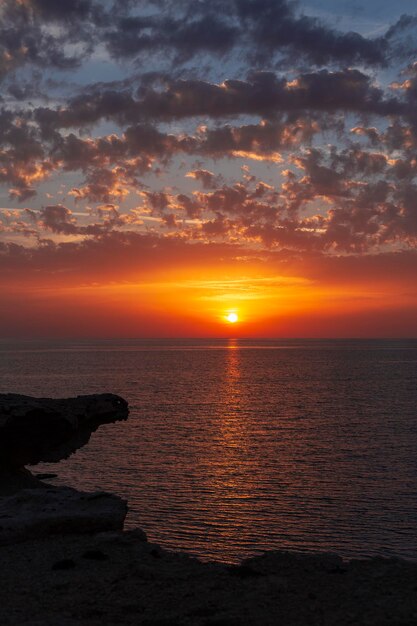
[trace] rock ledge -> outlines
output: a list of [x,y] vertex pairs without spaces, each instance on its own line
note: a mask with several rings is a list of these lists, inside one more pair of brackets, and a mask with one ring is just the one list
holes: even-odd
[[66,399],[35,398],[16,394],[0,394],[0,468],[18,468],[43,462],[56,462],[69,456],[89,441],[91,435],[100,425],[126,419],[128,415],[128,405],[124,399],[114,394],[98,394]]
[[126,419],[128,415],[128,406],[125,400],[113,394],[99,394],[66,399],[35,398],[14,394],[0,394],[0,546],[55,535],[93,533],[104,531],[121,531],[127,512],[127,503],[120,497],[102,492],[94,493],[85,493],[66,487],[53,487],[44,483],[23,466],[46,462],[56,462],[69,456],[88,442],[91,435],[100,425]]

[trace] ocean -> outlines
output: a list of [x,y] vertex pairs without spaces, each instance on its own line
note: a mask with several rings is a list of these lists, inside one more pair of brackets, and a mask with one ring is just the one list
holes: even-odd
[[0,343],[0,391],[54,397],[103,392],[118,393],[130,402],[129,421],[102,427],[93,435],[89,444],[66,461],[38,466],[33,471],[57,472],[56,484],[66,484],[85,490],[107,490],[128,498],[130,509],[126,526],[144,528],[150,541],[209,560],[235,562],[267,550],[332,551],[350,559],[378,555],[417,559],[417,340],[229,340],[127,340]]

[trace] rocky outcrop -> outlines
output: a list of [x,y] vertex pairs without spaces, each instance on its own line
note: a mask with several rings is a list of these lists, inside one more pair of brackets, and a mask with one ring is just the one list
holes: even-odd
[[85,493],[66,487],[49,487],[42,489],[24,489],[11,496],[0,498],[0,546],[25,540],[37,539],[55,534],[68,534],[91,533],[121,530],[127,513],[127,502],[116,496],[103,492]]
[[56,462],[69,456],[89,441],[91,435],[100,425],[126,419],[128,415],[128,406],[126,401],[117,395],[105,394],[82,396],[66,399],[35,398],[16,394],[0,394],[0,470],[6,468],[18,468],[43,462]]
[[34,489],[44,486],[39,477],[34,475],[28,470],[25,468],[18,468],[6,469],[2,468],[0,471],[0,498],[3,496],[8,496],[24,489]]
[[56,462],[69,456],[88,442],[91,435],[100,425],[126,419],[128,415],[128,403],[118,396],[111,394],[90,395],[67,399],[34,398],[15,394],[0,394],[0,545],[45,537],[54,534],[74,534],[121,530],[127,513],[127,503],[119,497],[101,492],[95,493],[83,493],[67,487],[52,487],[42,482],[23,466],[43,462]]
[[224,564],[202,563],[185,555],[168,552],[144,540],[142,533],[134,532],[67,535],[54,535],[46,539],[0,546],[0,625],[8,626],[292,626],[416,626],[417,596],[416,591],[417,563],[382,559],[345,562],[333,555],[316,555],[281,553],[270,553],[231,567]]

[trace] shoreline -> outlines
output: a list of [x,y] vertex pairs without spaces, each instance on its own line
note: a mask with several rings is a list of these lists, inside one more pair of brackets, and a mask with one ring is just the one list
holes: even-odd
[[239,565],[200,561],[183,553],[171,552],[147,541],[144,531],[138,529],[131,531],[111,531],[92,534],[57,535],[0,546],[0,586],[1,590],[0,621],[3,626],[85,626],[113,625],[178,626],[182,625],[211,626],[262,625],[306,626],[312,624],[330,626],[341,625],[413,625],[417,619],[417,563],[396,559],[369,559],[345,561],[334,554],[308,554],[293,552],[271,552],[244,561]]
[[113,394],[103,394],[64,399],[35,398],[13,394],[0,395],[0,459],[0,626],[252,626],[415,626],[417,622],[417,562],[382,558],[344,560],[335,554],[280,551],[270,552],[244,560],[239,564],[204,562],[184,553],[169,551],[149,541],[142,529],[123,530],[128,508],[126,500],[107,492],[82,492],[70,487],[49,485],[30,472],[24,467],[66,458],[88,443],[91,435],[101,424],[127,419],[129,411],[126,400]]

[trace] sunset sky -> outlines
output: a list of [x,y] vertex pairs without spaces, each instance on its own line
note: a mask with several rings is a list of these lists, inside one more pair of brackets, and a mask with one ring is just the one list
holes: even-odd
[[[0,337],[372,337],[417,337],[417,6],[414,0],[201,0],[3,0],[0,4],[0,142]],[[239,320],[232,324],[226,318],[233,313]]]

